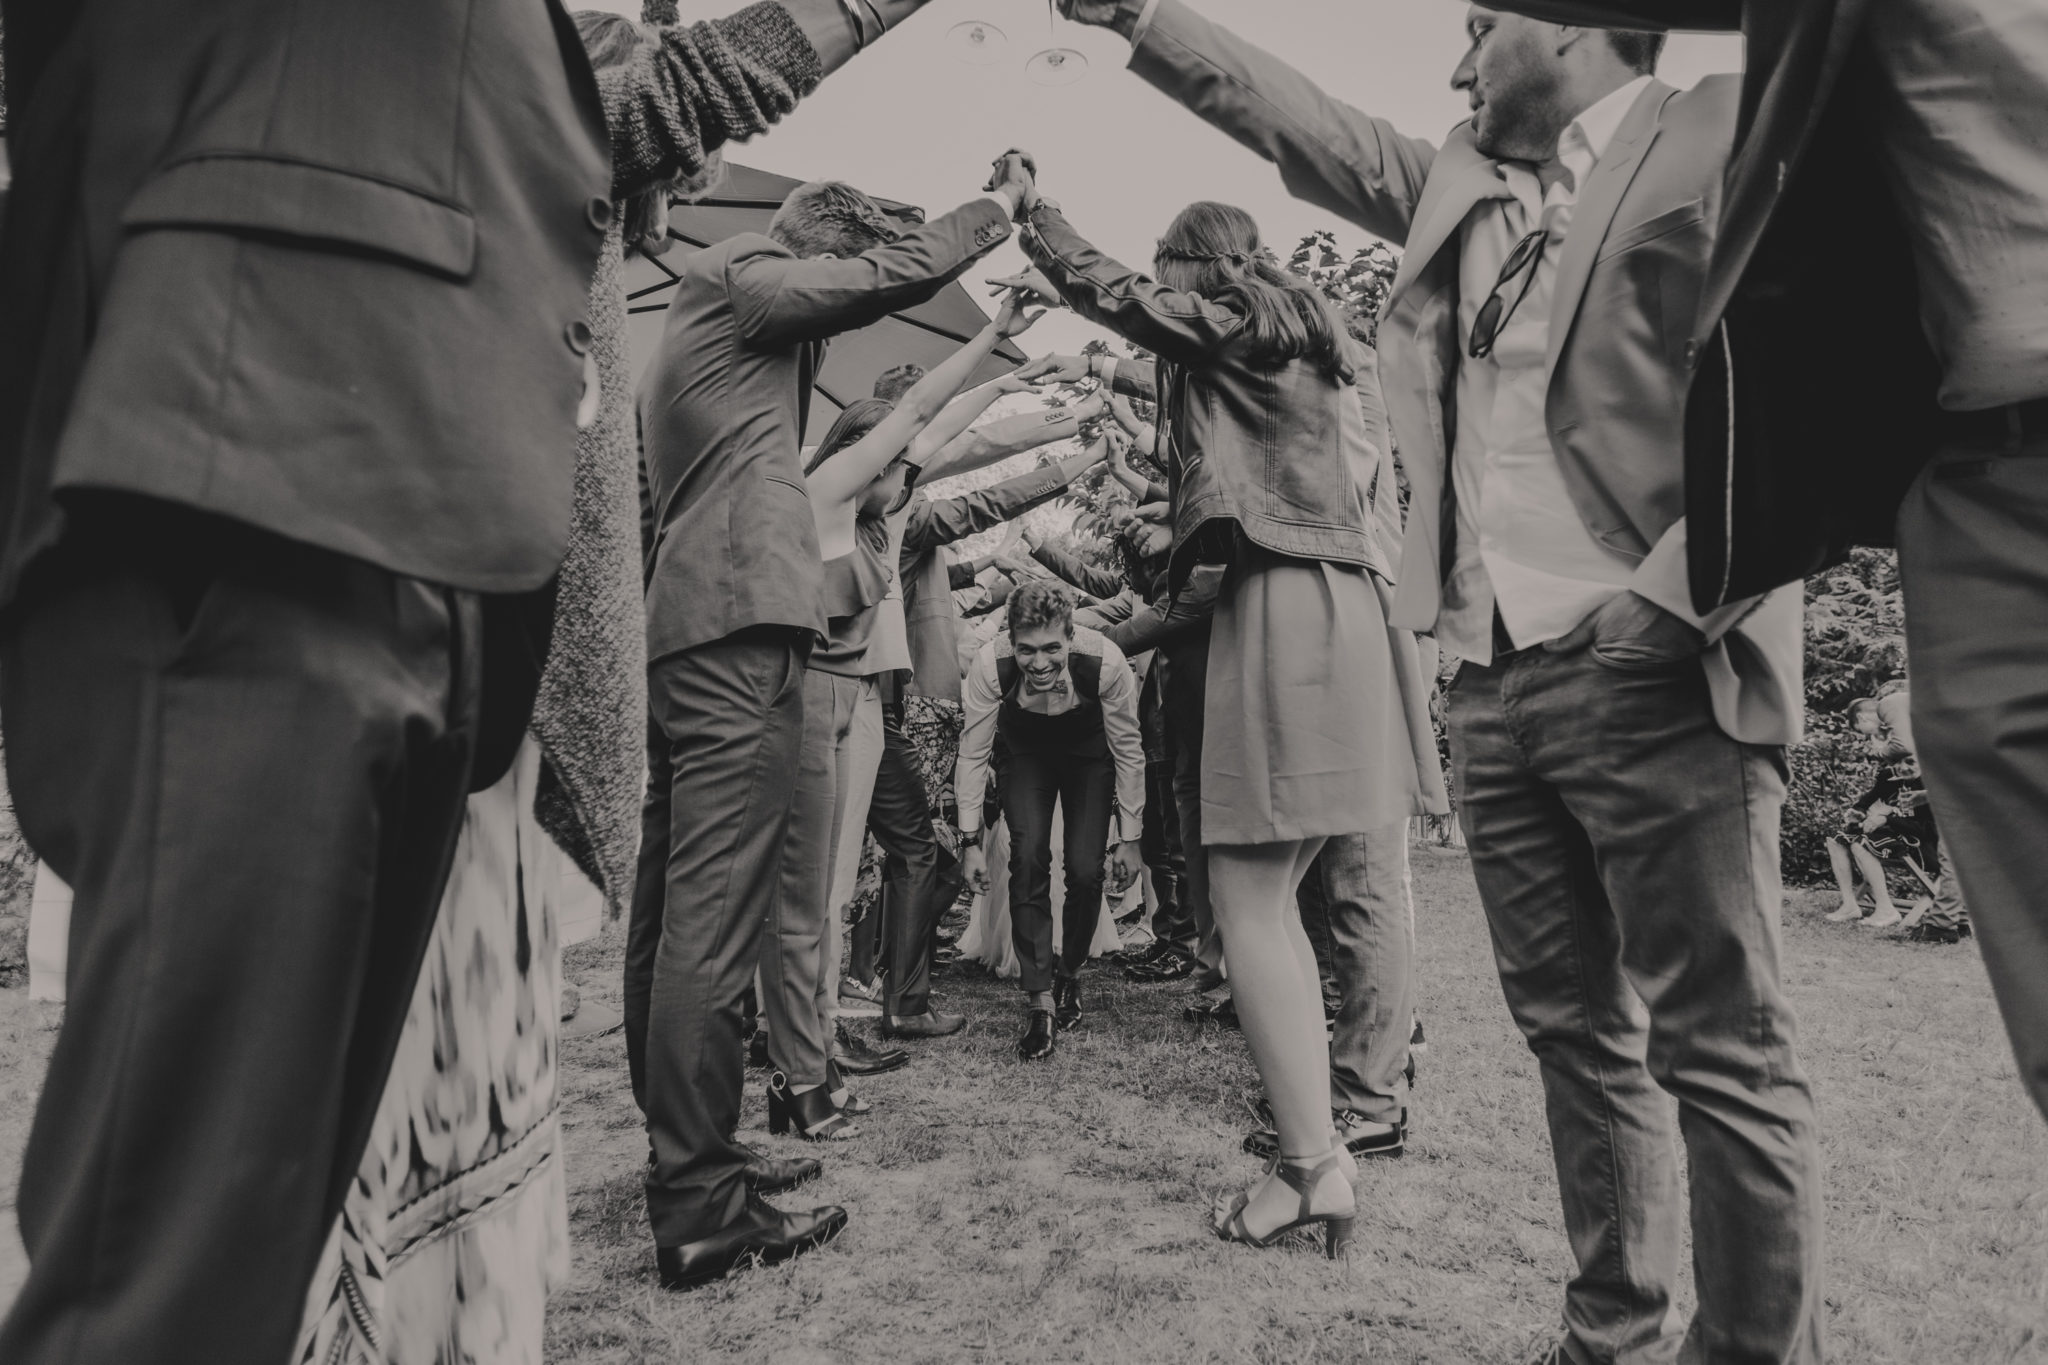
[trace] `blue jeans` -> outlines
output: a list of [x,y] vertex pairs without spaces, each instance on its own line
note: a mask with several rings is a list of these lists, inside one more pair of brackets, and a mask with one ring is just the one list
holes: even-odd
[[[1779,827],[1786,777],[1782,750],[1738,743],[1718,729],[1698,659],[1663,659],[1599,641],[1567,653],[1535,648],[1460,670],[1449,692],[1451,754],[1464,824],[1508,1006],[1539,1062],[1568,1235],[1579,1270],[1566,1293],[1567,1350],[1575,1362],[1816,1362],[1822,1358],[1822,1182],[1811,1093],[1794,1054],[1795,1020],[1779,986]],[[1672,1297],[1685,1214],[1676,1143],[1687,1145],[1698,1312],[1681,1344]]]

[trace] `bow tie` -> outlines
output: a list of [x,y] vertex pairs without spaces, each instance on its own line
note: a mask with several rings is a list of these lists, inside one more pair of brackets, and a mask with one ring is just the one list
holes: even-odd
[[1066,694],[1069,690],[1068,680],[1064,674],[1056,676],[1054,680],[1042,685],[1034,681],[1026,674],[1025,681],[1028,690],[1038,695]]

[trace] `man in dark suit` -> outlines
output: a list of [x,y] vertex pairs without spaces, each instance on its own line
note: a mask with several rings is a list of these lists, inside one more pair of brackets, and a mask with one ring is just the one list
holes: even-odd
[[532,692],[499,688],[486,663],[486,630],[555,574],[568,526],[576,423],[587,367],[586,291],[611,208],[605,125],[584,51],[560,6],[321,0],[88,0],[80,5],[5,5],[12,190],[0,250],[0,654],[12,789],[28,841],[74,889],[68,1007],[25,1158],[19,1214],[32,1270],[0,1336],[9,1365],[112,1361],[278,1362],[289,1353],[319,1249],[358,1162],[412,994],[468,790],[510,757]]
[[748,1191],[745,1154],[735,1140],[742,1086],[741,998],[753,974],[775,889],[803,726],[802,677],[811,646],[824,630],[820,550],[798,453],[826,341],[932,297],[1008,236],[1020,188],[1009,184],[902,237],[871,199],[846,185],[818,182],[793,191],[766,234],[742,234],[690,257],[671,303],[661,346],[642,379],[639,403],[656,531],[647,601],[650,706],[657,724],[626,970],[629,1027],[644,1061],[644,1101],[653,1153],[647,1198],[663,1283],[680,1288],[715,1277],[746,1258],[789,1256],[837,1234],[846,1216],[836,1207],[786,1215]]
[[[1475,112],[1435,147],[1327,97],[1297,73],[1170,0],[1064,0],[1067,8],[1133,36],[1135,72],[1278,165],[1290,189],[1407,248],[1378,332],[1383,386],[1412,493],[1392,625],[1433,633],[1464,660],[1450,694],[1453,770],[1507,1001],[1541,1065],[1567,1228],[1580,1272],[1566,1290],[1566,1335],[1549,1356],[1565,1362],[1818,1360],[1821,1349],[1821,1202],[1815,1118],[1778,972],[1778,841],[1786,745],[1799,733],[1799,599],[1796,589],[1697,615],[1687,593],[1679,346],[1705,270],[1736,113],[1736,82],[1714,78],[1685,93],[1654,80],[1658,38],[1543,25],[1476,7],[1467,16],[1473,46],[1453,77]],[[1687,1143],[1698,1312],[1682,1341],[1673,1299],[1685,1214],[1676,1149]]]
[[1567,21],[1742,30],[1748,42],[1741,125],[1712,262],[1686,347],[1694,371],[1687,413],[1688,493],[1728,509],[1719,526],[1692,541],[1693,591],[1702,605],[1813,573],[1856,544],[1898,544],[1913,678],[1913,724],[1922,764],[2027,1088],[2048,1115],[2048,920],[2048,857],[2037,831],[2048,804],[2048,628],[2048,459],[2048,431],[2048,13],[2034,0],[1634,0],[1513,0],[1506,6]]

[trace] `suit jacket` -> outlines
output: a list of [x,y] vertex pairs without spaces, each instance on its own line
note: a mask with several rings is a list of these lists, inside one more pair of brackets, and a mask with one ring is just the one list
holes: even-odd
[[785,625],[824,633],[820,549],[799,455],[812,389],[827,339],[931,298],[1011,234],[1010,223],[993,199],[979,198],[890,243],[851,259],[800,259],[767,236],[749,232],[692,254],[682,267],[659,347],[640,382],[639,406],[655,528],[647,606],[649,659],[715,641],[754,625]]
[[14,183],[0,246],[0,598],[13,593],[25,564],[60,532],[53,492],[103,488],[178,502],[429,580],[489,593],[533,590],[556,572],[569,526],[577,409],[589,345],[585,296],[611,210],[605,123],[585,54],[557,0],[477,6],[454,0],[88,0],[56,7],[11,0],[4,6]]
[[1690,541],[1692,591],[1702,610],[1814,573],[1842,559],[1851,545],[1890,545],[1899,501],[1941,439],[1938,365],[1919,322],[1913,252],[1864,113],[1873,70],[1861,36],[1872,0],[1503,0],[1501,7],[1561,21],[1640,28],[1743,29],[1747,43],[1738,128],[1713,252],[1683,358],[1692,374],[1685,423],[1688,498],[1719,515],[1695,520]]
[[[1715,77],[1686,93],[1653,81],[1628,113],[1581,192],[1553,291],[1547,419],[1553,448],[1583,525],[1606,548],[1638,565],[1634,587],[1656,601],[1684,598],[1687,536],[1682,426],[1686,344],[1718,215],[1721,174],[1735,126],[1737,85]],[[1407,248],[1379,328],[1381,375],[1397,446],[1410,478],[1411,498],[1392,624],[1421,632],[1435,629],[1456,524],[1448,462],[1456,437],[1456,381],[1464,345],[1458,329],[1460,224],[1509,192],[1495,162],[1478,152],[1466,123],[1454,128],[1441,150],[1330,98],[1285,64],[1193,14],[1177,0],[1163,0],[1132,58],[1132,69],[1277,165],[1291,191]],[[1797,738],[1801,717],[1800,598],[1796,589],[1773,594],[1713,642],[1704,660],[1718,720],[1727,734],[1750,743],[1787,743]]]
[[959,611],[953,596],[954,579],[941,548],[1015,518],[1057,497],[1070,483],[1058,468],[1050,466],[958,497],[934,500],[920,493],[911,502],[901,550],[900,573],[914,671],[907,693],[956,702],[960,700]]

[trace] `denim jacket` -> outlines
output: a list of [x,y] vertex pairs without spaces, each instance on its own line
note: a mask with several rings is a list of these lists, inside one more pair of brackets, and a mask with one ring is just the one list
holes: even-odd
[[1041,200],[1032,213],[1024,248],[1072,309],[1158,356],[1156,379],[1130,363],[1118,365],[1116,387],[1159,404],[1160,451],[1168,470],[1176,526],[1169,577],[1177,593],[1196,564],[1228,559],[1238,531],[1251,543],[1284,556],[1366,567],[1392,579],[1374,533],[1366,495],[1380,462],[1358,386],[1333,380],[1311,359],[1264,365],[1248,356],[1242,316],[1200,296],[1171,290],[1103,255],[1078,235],[1055,206]]

